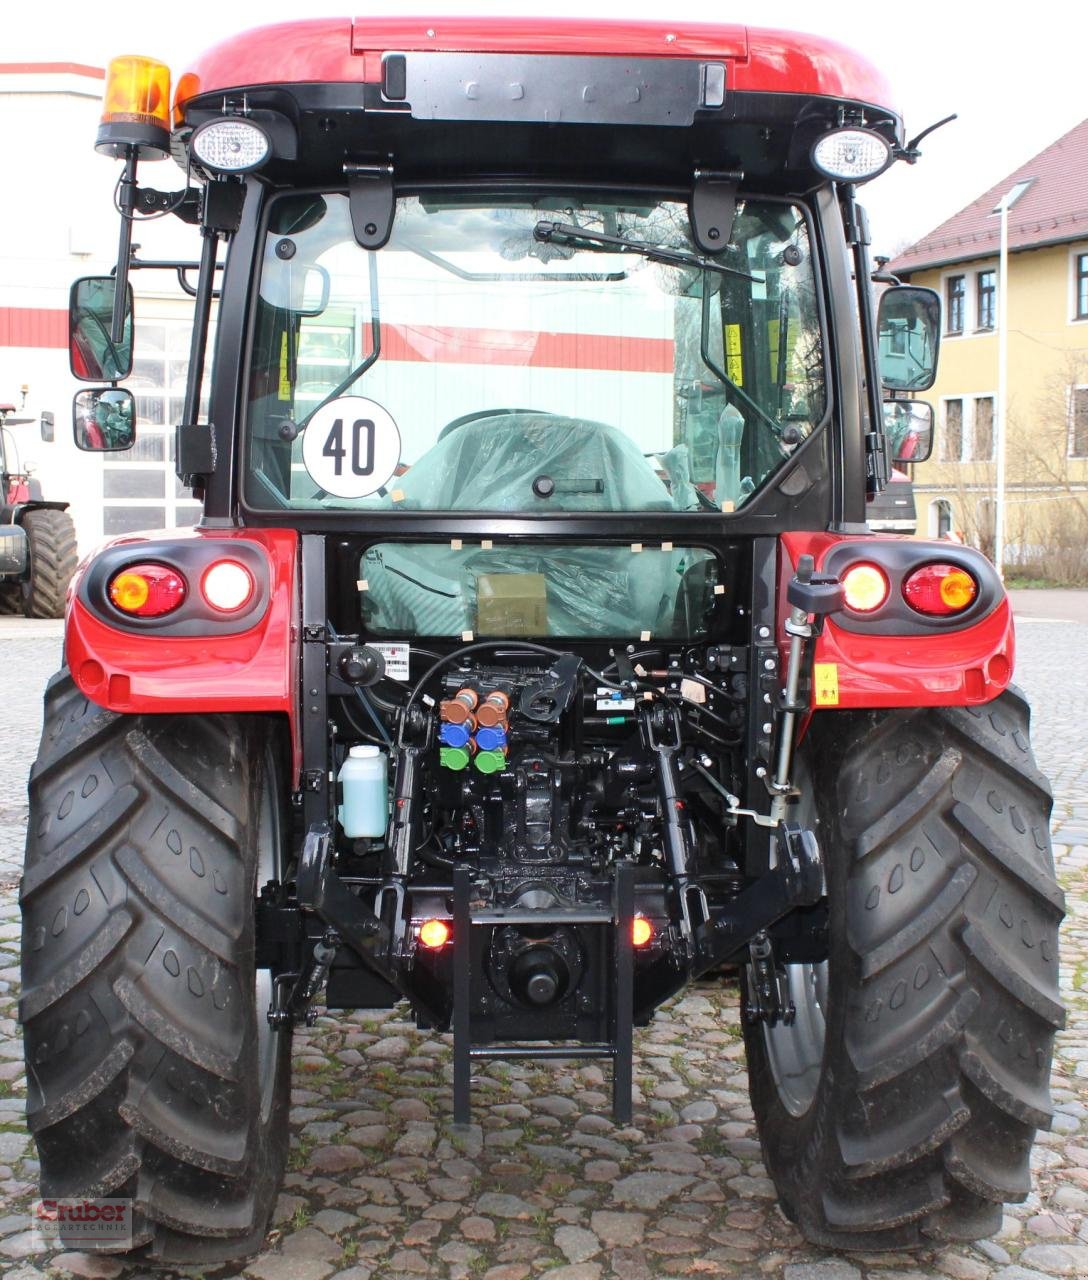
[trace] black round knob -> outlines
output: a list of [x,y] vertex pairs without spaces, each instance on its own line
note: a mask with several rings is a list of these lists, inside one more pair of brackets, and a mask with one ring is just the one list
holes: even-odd
[[353,685],[366,685],[373,684],[384,675],[385,665],[381,653],[371,648],[365,648],[345,651],[339,659],[338,667],[341,678],[346,682]]
[[529,978],[526,985],[526,995],[533,1004],[543,1005],[551,1003],[556,997],[558,986],[557,976],[552,969],[535,971]]
[[538,498],[545,499],[550,497],[554,494],[556,486],[554,479],[546,474],[541,474],[535,478],[532,484],[532,491]]

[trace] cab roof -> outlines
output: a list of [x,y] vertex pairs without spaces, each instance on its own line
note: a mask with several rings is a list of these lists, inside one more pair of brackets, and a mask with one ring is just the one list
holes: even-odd
[[847,123],[878,130],[894,148],[903,130],[885,78],[865,58],[825,38],[735,25],[514,18],[312,19],[264,27],[229,38],[202,55],[180,79],[175,97],[176,153],[182,161],[189,130],[225,114],[245,114],[268,130],[273,152],[260,177],[273,185],[323,184],[343,176],[346,166],[393,164],[399,185],[501,177],[690,187],[694,170],[728,173],[768,191],[803,192],[826,181],[811,166],[811,147],[823,133]]
[[667,58],[726,62],[728,87],[734,91],[818,96],[865,104],[898,116],[886,77],[865,58],[839,43],[818,36],[733,24],[679,23],[537,18],[428,18],[369,17],[307,20],[271,25],[231,36],[201,55],[178,83],[176,101],[179,107],[198,95],[251,86],[309,83],[381,83],[383,55],[389,52],[463,52]]

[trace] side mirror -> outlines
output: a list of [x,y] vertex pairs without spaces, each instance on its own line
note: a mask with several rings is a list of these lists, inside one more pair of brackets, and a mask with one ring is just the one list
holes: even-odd
[[73,403],[73,428],[75,443],[79,449],[92,452],[120,451],[130,448],[135,440],[135,402],[131,391],[121,388],[91,388],[76,393]]
[[131,286],[126,284],[126,307],[122,341],[116,344],[110,339],[116,284],[114,277],[80,277],[71,287],[69,307],[69,349],[71,374],[79,380],[93,382],[115,381],[128,377],[131,372],[133,355],[133,296]]
[[933,444],[935,416],[933,408],[927,401],[897,400],[884,403],[884,433],[888,443],[889,456],[892,464],[920,463],[929,458]]
[[878,314],[878,346],[881,378],[884,388],[897,391],[926,391],[932,386],[936,376],[940,329],[940,297],[934,290],[915,286],[896,286],[886,290],[880,298]]
[[43,411],[40,420],[40,430],[42,442],[51,443],[55,441],[55,423],[54,414],[50,411]]

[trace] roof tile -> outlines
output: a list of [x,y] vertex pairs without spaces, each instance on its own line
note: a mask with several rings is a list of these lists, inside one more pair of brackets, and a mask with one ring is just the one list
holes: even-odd
[[1009,250],[1028,249],[1043,245],[1088,238],[1088,118],[980,195],[977,199],[895,257],[889,266],[893,272],[900,273],[997,254],[999,246],[1000,220],[993,212],[998,200],[1018,182],[1032,179],[1031,184],[1009,209]]

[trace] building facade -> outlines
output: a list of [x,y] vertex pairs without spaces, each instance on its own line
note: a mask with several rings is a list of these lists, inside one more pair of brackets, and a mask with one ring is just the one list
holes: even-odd
[[1009,256],[1006,323],[1008,334],[1005,520],[1006,563],[1011,569],[1066,580],[1088,574],[1088,119],[895,258],[889,266],[902,280],[935,288],[942,298],[943,330],[938,378],[930,396],[937,412],[937,436],[931,460],[915,469],[919,533],[936,536],[949,527],[989,552],[993,546],[999,343],[999,201],[1007,203]]
[[[0,403],[15,405],[19,417],[39,418],[44,410],[55,415],[55,439],[47,444],[32,424],[9,428],[8,453],[32,468],[47,498],[69,501],[83,554],[104,537],[133,530],[192,524],[201,509],[176,482],[172,461],[173,425],[180,416],[188,354],[192,304],[171,272],[141,271],[131,275],[136,298],[136,359],[132,377],[124,382],[137,395],[137,442],[130,451],[105,455],[79,452],[72,438],[71,403],[81,384],[70,376],[68,361],[67,311],[70,283],[79,276],[109,273],[116,261],[119,222],[111,197],[121,166],[93,150],[105,75],[100,68],[70,63],[0,63],[0,144],[9,181],[0,209]],[[140,258],[194,258],[198,251],[197,233],[170,217],[139,224],[133,231]],[[141,184],[180,190],[185,175],[170,161],[141,164]]]

